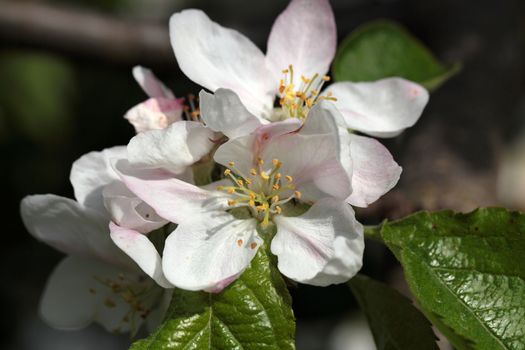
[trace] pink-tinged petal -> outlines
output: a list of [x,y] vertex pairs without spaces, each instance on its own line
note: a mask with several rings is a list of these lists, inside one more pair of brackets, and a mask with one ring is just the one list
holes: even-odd
[[304,214],[298,217],[285,217],[281,215],[274,217],[277,227],[277,233],[271,244],[271,250],[278,258],[278,268],[286,276],[298,282],[308,284],[320,286],[342,283],[354,276],[361,268],[364,248],[363,227],[356,220],[353,211],[350,206],[342,201],[331,198],[326,198],[317,202]]
[[250,134],[266,121],[258,118],[249,112],[244,106],[238,96],[234,91],[226,89],[217,89],[213,95],[202,90],[199,95],[199,102],[201,113],[201,117],[205,124],[214,131],[221,132],[231,139]]
[[257,158],[261,155],[263,149],[275,139],[282,135],[296,132],[301,127],[301,122],[297,119],[286,119],[288,120],[262,125],[249,135],[230,140],[218,148],[214,156],[214,160],[220,164],[227,166],[230,161],[235,161],[235,167],[241,171],[245,175],[249,175],[249,171],[256,163]]
[[119,179],[111,165],[113,160],[118,159],[123,159],[127,157],[126,146],[118,146],[106,149],[100,152],[91,152],[84,155],[74,162],[70,174],[70,180],[73,186],[75,197],[80,204],[93,209],[106,216],[107,212],[104,206],[102,195],[103,188],[108,184]]
[[350,179],[339,157],[339,143],[336,134],[304,135],[299,133],[284,135],[275,139],[261,152],[261,157],[266,164],[271,164],[272,159],[277,158],[282,162],[281,173],[285,175],[291,175],[297,188],[302,194],[302,198],[307,201],[313,201],[328,196],[345,199],[350,195],[351,189]]
[[134,127],[136,132],[138,133],[150,130],[154,130],[163,129],[174,123],[182,120],[183,104],[182,99],[151,98],[137,105],[132,108],[125,114],[124,118],[128,120]]
[[161,227],[168,223],[168,222],[159,216],[153,209],[134,194],[118,179],[105,187],[103,191],[104,203],[110,215],[113,222],[122,227],[135,230],[142,233],[148,233]]
[[339,159],[350,179],[352,176],[352,158],[350,150],[350,141],[349,134],[346,127],[340,127],[341,123],[344,123],[342,116],[332,103],[323,102],[315,105],[308,114],[307,118],[299,133],[303,135],[330,134],[332,138],[337,139],[339,147]]
[[187,167],[192,165],[210,152],[214,145],[215,133],[210,129],[197,122],[187,121],[181,121],[170,125],[167,129],[159,130],[152,130],[141,133],[132,138],[127,147],[128,153],[128,158],[131,163],[140,167],[157,168],[165,168],[177,174],[185,171]]
[[232,277],[240,275],[248,266],[262,243],[262,239],[257,235],[255,219],[240,220],[227,213],[203,216],[195,216],[183,222],[170,234],[166,240],[163,256],[163,270],[166,277],[171,283],[177,287],[188,290],[212,290],[216,291],[230,283]]
[[329,2],[325,0],[293,0],[283,12],[279,15],[274,24],[268,40],[267,63],[276,79],[282,78],[281,71],[293,64],[295,85],[299,86],[301,74],[310,78],[316,73],[322,76],[328,71],[335,54],[337,45],[335,18]]
[[174,288],[166,279],[162,271],[162,260],[153,243],[144,235],[134,230],[121,227],[111,222],[109,226],[111,233],[111,238],[115,244],[131,258],[135,261],[140,268],[158,284],[164,288]]
[[274,91],[278,83],[266,68],[264,55],[257,46],[237,31],[223,27],[212,21],[201,11],[191,9],[176,13],[170,18],[170,33],[171,43],[179,66],[186,76],[196,83],[212,91],[222,88],[230,89],[236,92],[247,109],[256,116],[262,116],[271,112],[274,98]]
[[[51,326],[58,329],[73,330],[84,328],[92,322],[96,322],[102,325],[108,331],[121,333],[130,331],[130,325],[140,326],[143,321],[138,312],[127,323],[123,321],[130,310],[130,305],[124,301],[120,295],[114,293],[110,287],[101,282],[107,280],[118,281],[123,272],[109,265],[94,261],[71,256],[62,260],[55,269],[48,280],[40,302],[40,313],[43,319]],[[139,284],[143,276],[124,272],[124,277],[133,283]],[[144,307],[151,307],[153,303],[149,302]]]
[[345,82],[336,83],[328,87],[326,91],[332,92],[337,99],[335,104],[344,117],[347,127],[364,133],[379,137],[395,137],[405,129],[414,125],[421,115],[429,99],[429,94],[422,86],[401,78],[387,78],[373,82],[363,82],[359,83]]
[[353,163],[353,168],[352,183],[353,191],[346,201],[355,206],[362,207],[366,207],[377,200],[395,186],[399,179],[402,169],[394,160],[389,151],[380,143],[374,139],[353,134],[349,134],[350,139],[351,152]]
[[211,212],[227,208],[227,204],[228,196],[224,193],[213,191],[208,191],[176,178],[173,174],[166,170],[162,169],[151,169],[137,168],[131,165],[126,160],[120,160],[115,166],[125,184],[131,191],[155,210],[158,215],[165,219],[175,223],[179,223],[203,212]]
[[145,68],[141,66],[134,66],[132,72],[133,76],[137,82],[148,96],[152,98],[162,98],[173,99],[175,98],[171,90],[164,85],[154,74],[150,69]]
[[127,268],[132,268],[132,261],[120,251],[110,239],[108,226],[109,220],[90,208],[84,208],[74,201],[70,199],[53,195],[34,195],[25,197],[21,203],[21,214],[24,224],[29,232],[36,238],[64,253],[98,260],[111,264]]

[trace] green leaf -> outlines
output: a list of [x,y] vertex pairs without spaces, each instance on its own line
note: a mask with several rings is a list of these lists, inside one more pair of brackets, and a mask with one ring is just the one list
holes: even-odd
[[430,90],[435,90],[445,81],[460,70],[460,64],[447,66],[439,62],[427,48],[400,25],[392,21],[380,20],[363,25],[350,34],[342,43],[339,48],[332,67],[334,79],[338,81],[373,81],[394,76],[402,77],[421,84]]
[[291,299],[284,281],[276,267],[274,259],[264,247],[260,248],[249,268],[233,283],[221,293],[217,294],[202,292],[193,292],[176,289],[164,323],[160,328],[146,339],[137,342],[132,345],[131,350],[173,349],[294,349],[295,322],[291,306]]
[[370,325],[375,341],[378,350],[427,350],[438,350],[438,346],[435,342],[436,338],[427,319],[412,305],[411,301],[395,290],[379,282],[362,275],[358,275],[351,279],[348,283],[362,310],[366,315]]
[[384,223],[381,232],[385,242],[400,261],[405,271],[405,276],[412,291],[427,316],[449,339],[457,349],[525,349],[525,215],[498,208],[480,209],[468,214],[455,214],[449,211],[433,213],[422,212],[392,223]]

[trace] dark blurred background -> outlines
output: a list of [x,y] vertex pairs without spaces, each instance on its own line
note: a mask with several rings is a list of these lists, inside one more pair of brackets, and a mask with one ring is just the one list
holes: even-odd
[[[203,9],[215,21],[243,32],[263,49],[274,18],[286,5],[287,1],[196,0],[73,0],[10,1],[0,0],[0,126],[2,251],[0,255],[0,299],[2,304],[0,349],[97,349],[101,350],[126,348],[129,339],[106,334],[97,325],[78,332],[53,331],[40,321],[37,314],[39,298],[47,277],[62,255],[32,238],[22,226],[18,210],[19,200],[27,194],[50,193],[73,197],[68,177],[72,162],[86,152],[124,144],[134,135],[133,128],[121,117],[129,108],[146,98],[131,76],[131,67],[138,64],[150,67],[179,96],[198,92],[199,88],[187,80],[178,68],[169,44],[167,19],[173,12],[192,7]],[[358,26],[376,18],[391,18],[403,24],[444,62],[462,62],[463,70],[431,95],[430,102],[419,123],[400,137],[385,142],[404,169],[400,185],[371,208],[359,211],[361,221],[375,224],[385,217],[396,218],[416,210],[450,208],[465,212],[479,206],[503,205],[525,210],[525,122],[524,67],[525,7],[520,0],[476,1],[433,0],[332,0],[340,40]],[[355,304],[347,287],[316,288],[300,286],[292,288],[298,324],[297,349],[369,349],[369,335],[356,313]],[[406,291],[395,259],[381,246],[371,242],[367,245],[364,272]],[[362,345],[352,345],[349,339],[363,341]]]

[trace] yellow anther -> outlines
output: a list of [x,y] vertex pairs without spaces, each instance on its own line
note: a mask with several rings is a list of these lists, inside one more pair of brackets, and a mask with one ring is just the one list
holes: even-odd
[[238,185],[242,187],[243,185],[244,187],[244,182],[240,179],[239,179],[236,181]]
[[319,94],[320,93],[316,90],[311,90],[310,92],[311,96],[315,96]]
[[251,185],[252,181],[249,179],[245,179],[245,181],[247,185]]
[[235,193],[235,188],[231,187],[230,186],[227,190],[228,193],[231,194]]
[[277,196],[273,196],[271,199],[272,203],[275,203],[279,201],[279,196],[275,195]]
[[322,80],[326,82],[327,82],[331,80],[330,76],[326,75],[322,77]]
[[226,188],[223,186],[217,186],[216,189],[220,191],[224,190]]
[[265,180],[269,180],[269,178],[268,174],[265,173],[267,172],[261,171],[260,176],[261,178]]
[[305,102],[308,108],[311,108],[313,105],[313,99],[309,98],[305,100]]
[[294,110],[298,108],[298,105],[294,103],[291,105],[291,109],[295,109]]
[[280,174],[282,173],[276,173],[274,176],[275,179],[278,180],[280,179],[282,175]]
[[[284,98],[280,98],[279,103],[280,106],[283,106],[285,103],[285,99]],[[282,91],[281,92],[282,94]]]
[[264,160],[261,158],[257,158],[257,161],[258,165],[263,165],[264,164]]
[[229,167],[234,167],[235,165],[236,164],[232,161],[228,162],[228,164]]
[[252,168],[251,170],[250,168],[250,174],[254,176],[258,174],[257,173],[256,169]]
[[281,214],[282,210],[283,209],[279,206],[275,206],[275,211],[277,214]]
[[294,194],[297,199],[300,199],[302,195],[300,191],[295,191]]
[[271,187],[275,190],[279,190],[280,189],[280,185],[276,184],[275,184]]
[[288,182],[292,182],[293,181],[293,177],[289,175],[286,175],[285,177]]
[[302,75],[301,76],[301,81],[302,79],[303,83],[308,84],[310,81],[311,80],[307,78]]
[[236,204],[236,201],[234,200],[228,200],[227,202],[228,206],[232,206]]
[[249,200],[249,202],[248,203],[250,207],[255,207],[255,203],[254,200]]
[[224,171],[224,175],[228,176],[229,175],[231,174],[231,170],[229,169],[227,169]]
[[253,192],[249,194],[249,196],[251,200],[255,200],[256,196]]
[[289,73],[289,70],[288,69],[284,69],[283,68],[282,73],[285,74]]
[[277,159],[273,159],[272,162],[273,165],[278,168],[279,167],[283,164]]

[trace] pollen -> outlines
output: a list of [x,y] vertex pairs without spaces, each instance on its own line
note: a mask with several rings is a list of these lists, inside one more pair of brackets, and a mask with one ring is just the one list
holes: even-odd
[[325,95],[318,94],[322,89],[323,85],[332,79],[327,75],[321,76],[317,73],[311,76],[300,75],[298,87],[294,85],[294,72],[291,64],[287,69],[282,70],[283,78],[279,79],[279,103],[287,117],[303,119],[307,117],[309,110],[317,103],[323,100],[334,101],[338,100],[329,92]]
[[[261,227],[267,227],[270,223],[274,215],[278,215],[282,213],[285,204],[293,199],[301,199],[301,193],[296,188],[292,175],[283,175],[278,171],[284,164],[277,158],[273,158],[268,166],[264,162],[261,158],[256,158],[254,162],[254,167],[250,169],[248,178],[234,167],[224,172],[225,176],[230,179],[233,185],[227,186],[218,186],[218,189],[224,191],[233,196],[227,200],[228,207],[237,208],[245,207],[250,214],[260,222]],[[232,165],[234,161],[226,163]]]
[[229,167],[234,167],[235,165],[236,164],[232,161],[228,162],[228,164]]
[[241,247],[243,243],[243,240],[242,239],[238,239],[237,242],[236,242],[239,247]]
[[250,247],[252,250],[256,248],[257,247],[257,243],[253,242],[250,244]]

